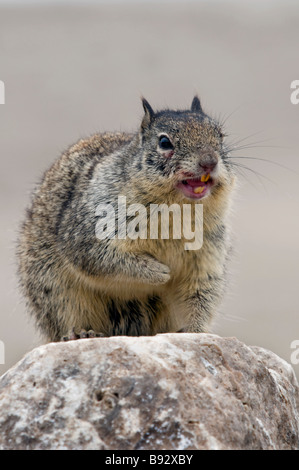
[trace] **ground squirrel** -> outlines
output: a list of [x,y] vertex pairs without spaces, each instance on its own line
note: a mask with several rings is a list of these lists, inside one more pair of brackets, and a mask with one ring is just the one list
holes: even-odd
[[[97,335],[151,335],[168,332],[206,332],[224,291],[226,274],[226,266],[230,248],[228,221],[232,190],[235,176],[223,139],[222,126],[203,111],[199,98],[195,95],[190,110],[166,110],[155,112],[146,100],[142,99],[144,114],[139,131],[134,134],[118,133],[97,134],[70,147],[47,171],[35,192],[20,233],[18,248],[20,283],[38,327],[49,341]],[[203,245],[199,250],[185,249],[186,238],[173,237],[174,219],[170,218],[169,239],[144,237],[118,237],[118,224],[113,222],[115,233],[101,239],[96,234],[97,221],[101,220],[97,211],[98,205],[109,204],[118,223],[119,210],[117,202],[120,195],[126,198],[126,204],[139,204],[147,209],[153,204],[177,205],[181,207],[188,204],[193,212],[199,203],[203,208]],[[125,223],[133,222],[133,215],[127,213]],[[192,225],[194,229],[196,215],[192,215]],[[151,223],[146,215],[146,224]]]

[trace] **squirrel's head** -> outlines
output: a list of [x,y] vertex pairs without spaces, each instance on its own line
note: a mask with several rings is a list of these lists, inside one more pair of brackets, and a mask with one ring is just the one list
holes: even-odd
[[223,142],[224,135],[220,125],[203,112],[199,98],[195,95],[190,109],[181,111],[166,110],[154,112],[147,100],[143,99],[144,116],[141,125],[140,134],[141,158],[142,170],[150,180],[168,192],[175,192],[181,197],[193,200],[198,200],[206,197],[223,187],[227,187],[233,183],[234,176],[232,167],[229,163]]

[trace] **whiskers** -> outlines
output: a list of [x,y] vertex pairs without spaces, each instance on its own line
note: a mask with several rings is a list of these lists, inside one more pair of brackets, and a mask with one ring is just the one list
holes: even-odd
[[[263,184],[264,189],[266,188],[265,187],[263,179],[264,179],[270,182],[275,185],[276,183],[267,176],[245,165],[238,162],[232,162],[230,161],[230,165],[231,165],[236,168],[244,179],[251,184],[255,186],[246,176],[246,172],[245,175],[243,170],[244,170],[248,171],[254,174],[255,176],[259,181],[262,186]],[[226,157],[228,161],[229,160],[230,160],[234,158],[239,158],[237,157]]]
[[292,169],[282,164],[266,158],[240,154],[240,152],[245,150],[267,148],[272,148],[277,149],[283,147],[267,145],[261,145],[268,141],[266,140],[262,140],[249,143],[241,143],[252,137],[260,133],[256,133],[247,137],[231,143],[225,146],[225,151],[226,153],[225,160],[236,169],[242,177],[251,184],[253,184],[251,180],[247,178],[247,172],[255,175],[255,176],[265,189],[264,181],[266,180],[272,184],[277,185],[277,182],[273,180],[264,174],[260,172],[255,169],[250,167],[245,164],[244,160],[249,161],[254,161],[265,162],[274,165],[290,172],[293,174],[296,173]]
[[[250,150],[273,149],[281,149],[286,150],[287,147],[281,147],[277,145],[269,145],[271,139],[261,140],[252,140],[262,135],[264,131],[259,131],[240,139],[234,140],[229,139],[229,141],[224,143],[223,149],[225,154],[224,159],[227,165],[229,165],[235,169],[237,173],[241,175],[248,183],[256,187],[256,180],[266,190],[267,188],[264,182],[269,182],[277,187],[278,182],[271,179],[266,172],[266,174],[262,173],[254,168],[248,163],[266,163],[280,168],[289,172],[294,176],[295,175],[299,176],[299,173],[295,170],[285,165],[267,158],[250,155]],[[224,131],[223,133],[226,137],[225,126],[226,122],[237,112],[244,106],[242,104],[226,116],[218,116],[218,124]],[[255,178],[249,177],[253,175]]]

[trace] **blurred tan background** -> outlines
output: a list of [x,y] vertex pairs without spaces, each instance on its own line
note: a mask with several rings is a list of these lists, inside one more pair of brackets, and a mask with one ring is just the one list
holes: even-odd
[[[136,130],[143,113],[139,97],[142,93],[154,108],[171,107],[189,107],[194,94],[199,93],[205,110],[216,117],[228,118],[225,124],[230,141],[245,139],[239,145],[250,146],[237,151],[234,155],[267,159],[274,163],[243,159],[235,160],[264,175],[264,177],[243,169],[235,199],[235,211],[231,222],[234,228],[236,253],[231,265],[231,285],[212,332],[225,336],[235,336],[250,345],[258,345],[270,349],[290,362],[292,340],[299,339],[299,210],[299,105],[290,104],[291,82],[299,78],[299,3],[286,1],[231,1],[198,1],[190,2],[99,2],[95,4],[45,4],[5,6],[0,0],[0,79],[5,82],[6,104],[0,106],[1,203],[0,338],[5,344],[5,365],[0,365],[0,375],[40,342],[18,291],[14,250],[18,229],[32,190],[44,171],[67,146],[79,138],[100,130]],[[289,170],[277,166],[274,162],[287,166]],[[293,365],[299,377],[299,366]]]

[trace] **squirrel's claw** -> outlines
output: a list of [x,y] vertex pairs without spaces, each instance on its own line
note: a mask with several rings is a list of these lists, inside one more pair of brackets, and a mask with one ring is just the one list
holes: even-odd
[[75,331],[75,328],[73,327],[67,335],[62,337],[61,340],[62,341],[69,341],[78,339],[89,338],[103,337],[107,336],[100,332],[95,332],[94,330],[90,330],[86,331],[87,330],[82,329],[78,335]]

